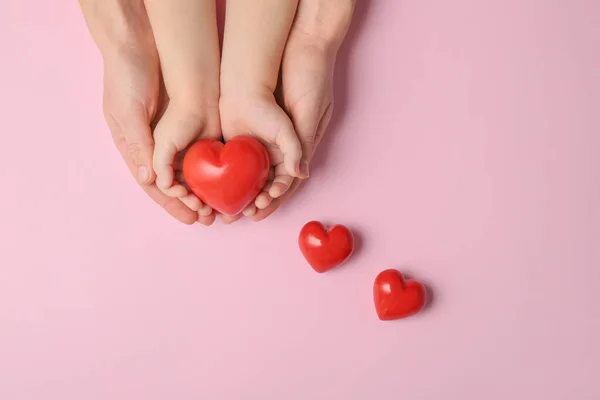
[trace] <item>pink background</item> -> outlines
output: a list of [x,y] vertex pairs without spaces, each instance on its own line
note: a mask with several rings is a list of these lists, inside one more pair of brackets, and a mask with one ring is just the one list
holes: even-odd
[[[286,207],[264,223],[189,227],[176,224],[137,188],[115,150],[101,115],[101,60],[87,32],[76,2],[3,0],[0,15],[0,74],[2,129],[0,157],[0,399],[5,400],[368,399],[487,399],[599,400],[600,396],[600,161],[600,3],[596,0],[403,0],[360,1],[352,31],[338,62],[336,117],[321,150],[311,181]],[[301,225],[311,219],[347,224],[360,234],[361,247],[350,263],[328,274],[318,276],[303,262],[295,240]],[[418,317],[389,323],[377,321],[370,292],[377,272],[395,267],[427,283],[434,293],[433,305]]]

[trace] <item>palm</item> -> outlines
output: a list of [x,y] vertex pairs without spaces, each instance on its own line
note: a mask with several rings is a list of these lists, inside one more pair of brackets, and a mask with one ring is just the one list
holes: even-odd
[[281,95],[280,99],[285,109],[291,116],[300,139],[304,146],[304,151],[310,151],[305,156],[311,158],[314,147],[320,138],[319,126],[325,116],[329,117],[333,104],[333,62],[323,51],[305,42],[302,37],[295,37],[291,34],[284,56],[282,64]]
[[273,94],[268,93],[260,95],[252,95],[245,99],[237,98],[232,99],[221,97],[220,108],[223,136],[226,141],[240,134],[249,134],[262,142],[269,154],[272,168],[267,184],[254,203],[244,210],[244,214],[251,215],[256,212],[256,208],[263,208],[268,206],[273,199],[280,196],[287,191],[293,180],[289,173],[296,168],[293,158],[285,158],[286,151],[291,155],[291,151],[296,151],[299,159],[300,151],[298,140],[294,132],[292,123],[284,111],[277,103]]
[[[291,118],[303,148],[303,155],[309,162],[330,121],[333,108],[333,59],[319,49],[309,45],[303,41],[302,37],[291,34],[286,48],[282,63],[280,84],[276,93],[277,101]],[[284,201],[296,191],[302,180],[295,179],[286,193],[253,216],[253,220],[262,220],[274,212],[279,206]]]

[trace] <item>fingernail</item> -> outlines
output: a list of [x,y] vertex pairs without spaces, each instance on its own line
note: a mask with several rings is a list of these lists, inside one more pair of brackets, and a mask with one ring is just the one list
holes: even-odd
[[301,177],[305,179],[309,177],[310,176],[309,171],[309,164],[307,160],[303,160],[301,164],[300,171]]
[[294,170],[295,176],[300,176],[300,162],[296,162],[295,167],[294,165]]
[[145,183],[149,178],[149,172],[147,167],[145,166],[139,166],[137,171],[138,181],[141,183]]

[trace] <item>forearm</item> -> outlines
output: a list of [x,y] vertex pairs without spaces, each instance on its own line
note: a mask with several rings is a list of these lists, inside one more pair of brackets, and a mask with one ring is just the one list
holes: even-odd
[[91,34],[100,51],[105,57],[117,52],[129,49],[135,44],[136,49],[151,49],[155,47],[144,5],[143,0],[79,0],[81,8]]
[[338,50],[346,35],[353,16],[356,0],[302,0],[301,8],[300,6],[292,29],[296,37],[300,37],[306,42],[328,52],[334,53]]
[[146,0],[146,7],[151,23],[160,57],[165,83],[172,100],[185,102],[203,100],[212,104],[200,104],[207,106],[216,106],[219,98],[219,76],[220,60],[218,34],[216,19],[216,0]]
[[226,92],[244,90],[264,90],[272,93],[276,86],[283,52],[296,11],[298,0],[228,0],[221,70],[221,79],[222,91]]

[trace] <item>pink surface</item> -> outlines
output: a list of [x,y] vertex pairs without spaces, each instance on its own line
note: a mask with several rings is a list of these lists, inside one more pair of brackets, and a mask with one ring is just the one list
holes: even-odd
[[[0,151],[0,400],[12,400],[361,399],[395,400],[486,399],[596,400],[600,398],[600,209],[600,1],[361,0],[351,34],[340,60],[337,79],[338,109],[310,182],[286,207],[264,223],[189,227],[177,225],[136,187],[113,146],[101,115],[101,62],[75,2],[4,0],[0,17],[2,139]],[[360,234],[362,245],[356,256],[341,269],[319,276],[303,261],[295,241],[302,224],[314,218],[350,225]],[[433,289],[434,303],[423,315],[386,324],[376,319],[371,296],[372,283],[379,270],[395,267],[425,282]]]

